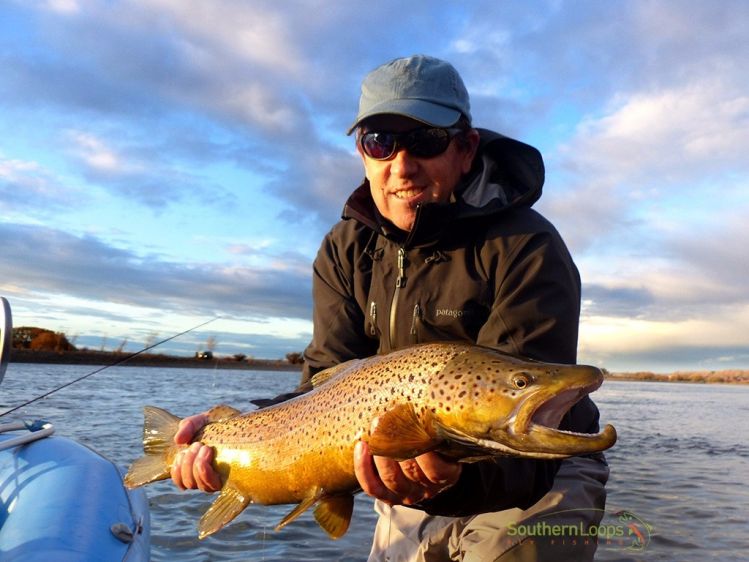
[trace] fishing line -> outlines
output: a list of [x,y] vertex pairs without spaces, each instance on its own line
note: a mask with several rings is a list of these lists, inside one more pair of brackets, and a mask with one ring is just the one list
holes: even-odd
[[160,345],[204,326],[220,318],[218,316],[193,327],[148,346],[136,352],[130,354],[108,365],[100,367],[74,380],[68,382],[43,394],[10,409],[0,414],[0,418],[6,415],[47,397],[56,392],[83,380],[111,367],[119,365],[143,353]]

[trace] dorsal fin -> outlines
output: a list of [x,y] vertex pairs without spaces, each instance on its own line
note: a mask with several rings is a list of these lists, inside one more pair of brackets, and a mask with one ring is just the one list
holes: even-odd
[[313,388],[316,388],[340,374],[344,371],[364,361],[361,359],[352,359],[319,372],[312,377],[311,381]]
[[219,422],[227,420],[241,414],[239,410],[225,404],[218,404],[207,411],[208,417],[211,422]]

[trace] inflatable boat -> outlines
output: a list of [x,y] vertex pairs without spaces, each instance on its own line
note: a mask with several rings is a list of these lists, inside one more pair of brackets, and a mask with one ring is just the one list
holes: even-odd
[[[142,490],[126,490],[122,480],[122,471],[113,463],[93,450],[73,440],[53,435],[55,429],[50,423],[40,422],[17,422],[0,424],[0,559],[4,562],[31,562],[148,561],[150,546],[150,524],[147,499]],[[10,338],[10,309],[6,300],[0,297],[0,382],[7,364]]]

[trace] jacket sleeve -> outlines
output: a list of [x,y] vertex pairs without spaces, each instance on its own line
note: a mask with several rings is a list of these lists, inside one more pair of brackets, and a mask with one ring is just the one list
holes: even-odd
[[352,245],[341,246],[337,245],[333,233],[329,233],[323,240],[313,265],[313,338],[304,353],[304,364],[300,388],[303,388],[312,376],[319,371],[353,358],[371,356],[377,352],[377,342],[367,337],[364,331],[364,314],[355,298],[354,277],[353,271],[356,252]]
[[[580,282],[577,270],[559,235],[549,224],[546,230],[505,238],[506,246],[498,252],[492,252],[488,275],[494,286],[494,301],[489,317],[479,332],[477,343],[510,353],[550,362],[575,363],[576,355],[580,299]],[[560,461],[513,458],[506,457],[464,465],[461,477],[456,485],[432,499],[415,506],[435,515],[460,516],[517,507],[526,510],[550,490]],[[561,428],[596,433],[598,414],[595,405],[586,396],[565,418]]]

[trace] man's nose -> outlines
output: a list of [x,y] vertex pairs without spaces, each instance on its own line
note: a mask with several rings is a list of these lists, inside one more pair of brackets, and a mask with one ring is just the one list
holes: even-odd
[[418,168],[418,159],[414,157],[405,149],[398,146],[396,152],[390,161],[391,173],[403,177],[407,177],[415,173]]

